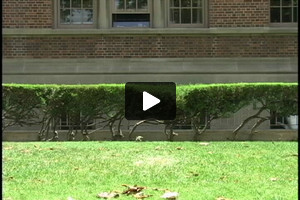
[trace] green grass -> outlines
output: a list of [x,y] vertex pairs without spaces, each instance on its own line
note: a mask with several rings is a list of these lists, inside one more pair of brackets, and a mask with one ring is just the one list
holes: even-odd
[[[149,187],[144,193],[155,195],[149,199],[159,199],[163,192],[150,189],[159,188],[180,192],[180,200],[213,200],[221,196],[236,200],[294,200],[298,198],[298,142],[212,142],[207,146],[191,142],[60,142],[49,142],[19,143],[3,142],[3,186],[4,200],[66,200],[69,196],[77,200],[99,199],[95,196],[101,192],[117,190],[122,192],[125,188],[121,184],[137,185]],[[135,199],[131,196],[122,196],[118,199]]]

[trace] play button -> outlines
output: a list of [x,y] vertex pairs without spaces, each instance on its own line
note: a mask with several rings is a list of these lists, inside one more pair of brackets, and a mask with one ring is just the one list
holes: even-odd
[[174,120],[176,116],[176,87],[175,83],[169,82],[130,82],[125,84],[125,118],[128,120],[143,120],[147,119],[168,120]]
[[159,99],[152,95],[147,92],[144,91],[143,94],[143,111],[145,111],[151,108],[159,103],[160,103],[160,99]]

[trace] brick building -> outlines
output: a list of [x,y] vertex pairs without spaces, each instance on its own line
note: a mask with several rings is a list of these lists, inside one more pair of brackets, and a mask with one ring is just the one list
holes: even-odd
[[237,82],[297,82],[298,48],[298,1],[292,0],[4,0],[2,17],[3,25],[3,83],[57,83],[61,84],[94,83],[122,83],[130,81],[172,81],[178,83],[214,83]]

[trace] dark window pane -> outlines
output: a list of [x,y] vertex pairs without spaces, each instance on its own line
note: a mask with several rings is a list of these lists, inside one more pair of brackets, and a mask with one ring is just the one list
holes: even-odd
[[113,27],[150,27],[150,15],[148,14],[113,14]]
[[280,21],[280,8],[271,8],[271,22],[274,22],[277,23],[275,22],[279,23]]
[[138,9],[148,9],[148,0],[138,0]]
[[294,6],[298,6],[298,0],[293,0],[293,4]]
[[91,9],[84,9],[83,12],[83,24],[93,24],[93,10]]
[[296,7],[292,8],[294,9],[293,16],[293,22],[298,22],[298,8]]
[[192,23],[202,23],[202,9],[193,9],[192,12],[193,12],[192,15],[193,19],[192,17]]
[[202,0],[192,0],[192,6],[195,7],[201,7],[202,5]]
[[71,4],[72,8],[81,8],[81,0],[72,0],[72,6]]
[[282,0],[282,6],[291,6],[292,4],[292,0]]
[[93,0],[83,0],[83,8],[92,8],[93,6]]
[[71,23],[74,24],[81,24],[82,22],[82,10],[80,9],[72,9],[71,14]]
[[126,3],[126,9],[136,9],[136,0],[127,0]]
[[179,9],[171,9],[170,12],[170,22],[173,23],[180,23],[179,16],[180,16],[179,13]]
[[171,7],[179,7],[179,0],[169,0],[171,1],[170,4]]
[[70,8],[70,0],[61,0],[60,3],[60,7],[63,8]]
[[70,9],[61,9],[60,12],[60,23],[63,24],[70,24],[71,15],[70,14]]
[[191,0],[181,0],[181,7],[191,7]]
[[125,7],[125,0],[115,0],[115,8],[119,10],[126,8]]
[[271,4],[269,5],[274,6],[280,6],[280,0],[271,0]]
[[181,22],[182,24],[187,23],[191,23],[191,9],[182,9],[181,12]]
[[282,8],[282,22],[292,22],[292,8]]

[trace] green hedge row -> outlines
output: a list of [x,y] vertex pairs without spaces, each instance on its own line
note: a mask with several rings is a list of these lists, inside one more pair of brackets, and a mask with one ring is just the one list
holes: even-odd
[[[40,134],[42,139],[46,139],[44,133],[51,131],[56,132],[56,127],[59,120],[62,115],[68,114],[70,121],[74,126],[69,129],[70,133],[75,131],[75,124],[80,124],[81,133],[89,134],[87,129],[88,123],[91,119],[98,119],[109,127],[114,137],[123,135],[120,126],[124,116],[124,102],[125,84],[119,84],[79,85],[38,85],[16,84],[3,84],[3,110],[2,114],[3,128],[15,125],[20,125],[41,124]],[[263,110],[271,111],[275,111],[282,116],[287,116],[297,114],[298,90],[298,83],[236,83],[234,84],[207,84],[185,85],[178,85],[176,90],[177,102],[177,118],[173,121],[156,121],[165,125],[169,132],[165,131],[171,140],[174,135],[172,127],[182,123],[191,122],[195,131],[195,136],[201,134],[207,127],[212,120],[230,116],[242,108],[253,103],[261,105],[257,115],[249,116],[250,119],[256,118],[261,121],[270,119],[260,116]],[[204,114],[209,117],[206,122],[199,122],[200,116]],[[242,124],[235,129],[235,134],[244,125]],[[82,114],[78,122],[78,113]]]

